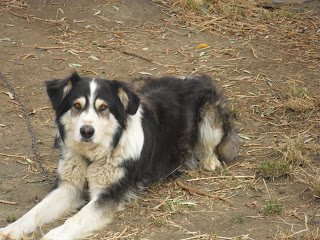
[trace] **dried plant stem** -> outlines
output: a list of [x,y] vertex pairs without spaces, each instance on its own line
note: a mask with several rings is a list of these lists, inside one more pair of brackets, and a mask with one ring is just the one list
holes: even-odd
[[255,177],[255,175],[251,175],[253,176],[220,176],[206,177],[200,178],[190,179],[186,180],[189,182],[194,181],[204,180],[215,179],[223,179],[234,178],[245,179],[243,178],[254,179]]
[[17,203],[16,202],[12,202],[3,200],[0,200],[0,204],[1,203],[12,205],[16,205]]
[[208,196],[209,197],[218,199],[226,202],[230,204],[230,205],[234,205],[234,203],[228,199],[208,193],[205,192],[197,189],[195,189],[185,185],[178,181],[176,181],[177,184],[184,189],[188,190],[189,192],[193,192],[204,196]]

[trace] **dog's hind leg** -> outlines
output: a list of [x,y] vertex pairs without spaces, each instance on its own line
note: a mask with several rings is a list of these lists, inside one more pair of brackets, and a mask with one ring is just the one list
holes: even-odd
[[220,105],[220,110],[217,108],[213,108],[211,104],[207,103],[203,108],[201,114],[202,118],[199,124],[198,142],[196,146],[196,154],[201,161],[201,165],[203,169],[211,171],[217,168],[221,167],[221,162],[232,163],[236,158],[238,152],[238,148],[237,146],[238,140],[236,131],[234,130],[230,115],[227,112],[223,113],[222,107]]
[[199,137],[198,142],[196,148],[196,153],[200,161],[201,167],[206,170],[211,171],[221,167],[221,163],[218,159],[216,152],[216,148],[220,143],[223,136],[223,131],[220,124],[215,123],[213,116],[215,114],[211,111],[205,114],[200,123],[199,128]]

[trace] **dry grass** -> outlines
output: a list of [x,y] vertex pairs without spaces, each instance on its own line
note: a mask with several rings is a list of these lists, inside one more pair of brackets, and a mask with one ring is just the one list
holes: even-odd
[[[319,57],[318,50],[318,44],[319,40],[316,32],[319,27],[320,17],[315,13],[310,12],[306,13],[299,13],[285,9],[281,9],[278,5],[272,5],[272,1],[234,0],[232,1],[220,0],[153,0],[153,2],[164,6],[164,11],[170,16],[181,24],[199,31],[204,31],[221,36],[228,36],[232,35],[238,38],[244,37],[251,40],[258,39],[272,39],[285,44],[288,49],[296,47],[298,42],[307,51],[297,52],[294,53],[297,57],[314,63],[314,59]],[[313,20],[309,20],[312,13]],[[257,57],[253,48],[253,54]],[[303,105],[304,103],[293,103]]]
[[318,166],[312,161],[311,153],[319,151],[319,144],[307,144],[305,139],[301,136],[294,138],[295,137],[284,136],[285,142],[280,150],[279,150],[282,156],[282,159],[296,169],[294,171],[292,174],[300,181],[305,183],[309,186],[313,193],[314,197],[320,198],[320,170]]
[[309,166],[311,163],[311,161],[308,155],[309,155],[303,138],[301,137],[295,138],[287,136],[284,136],[285,140],[285,142],[281,150],[282,156],[284,161],[290,163],[291,165],[298,166]]
[[288,233],[287,231],[279,231],[276,236],[275,239],[280,240],[319,240],[320,229],[318,228],[314,229],[316,230],[310,230],[306,225],[306,228],[302,230],[296,232],[292,232]]
[[304,112],[304,111],[316,109],[318,107],[317,104],[316,97],[314,97],[312,92],[308,89],[304,87],[299,86],[296,84],[291,84],[284,90],[282,95],[281,96],[281,107],[287,109],[298,112]]

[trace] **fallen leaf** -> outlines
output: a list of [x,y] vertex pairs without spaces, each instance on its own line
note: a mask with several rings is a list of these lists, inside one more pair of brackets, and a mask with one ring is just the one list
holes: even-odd
[[93,15],[95,16],[100,14],[101,12],[101,10],[99,10]]
[[30,164],[36,163],[35,162],[28,158],[26,158],[26,161]]
[[82,65],[80,64],[72,64],[68,63],[69,67],[73,68],[76,67],[82,67]]
[[197,47],[197,49],[202,48],[207,48],[209,46],[206,44],[199,44]]
[[146,75],[153,75],[151,73],[145,72],[138,72],[139,74]]
[[269,115],[276,110],[276,107],[274,107],[270,108],[267,112],[261,114],[261,117],[264,117]]
[[14,100],[14,97],[12,93],[10,92],[2,92],[7,95],[8,95],[8,97],[12,100]]
[[244,134],[238,134],[239,137],[246,140],[251,140],[250,137]]
[[93,55],[89,56],[89,58],[93,59],[95,61],[99,61],[99,58]]

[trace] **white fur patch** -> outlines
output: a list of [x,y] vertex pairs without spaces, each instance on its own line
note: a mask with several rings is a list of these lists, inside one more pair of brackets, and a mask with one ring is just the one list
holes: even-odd
[[119,143],[114,152],[114,155],[120,155],[118,156],[124,159],[128,159],[130,158],[137,159],[140,157],[141,153],[144,143],[144,134],[141,121],[142,117],[143,111],[142,107],[140,106],[137,111],[135,115],[128,115],[127,123],[127,127],[123,132],[121,137]]
[[216,146],[220,143],[223,135],[223,130],[220,128],[214,127],[214,124],[211,117],[205,116],[199,126],[199,138],[200,138],[196,148],[196,156],[202,160],[202,166],[204,170],[212,171],[216,169],[221,167],[221,164],[217,157],[215,153]]
[[203,169],[209,171],[213,171],[218,168],[221,168],[221,163],[218,159],[215,153],[211,154],[213,155],[208,155],[204,161],[203,165]]
[[204,145],[208,147],[212,146],[214,148],[219,144],[223,135],[222,129],[218,128],[213,128],[210,123],[210,120],[207,118],[209,117],[205,117],[201,123],[200,126],[199,131],[200,139],[203,143]]

